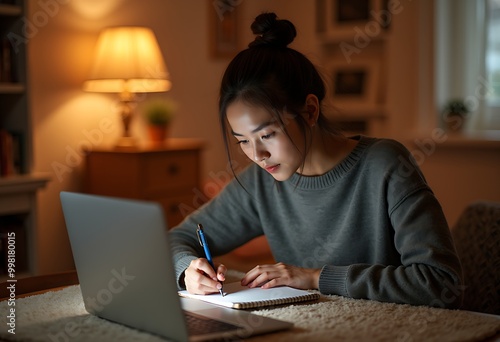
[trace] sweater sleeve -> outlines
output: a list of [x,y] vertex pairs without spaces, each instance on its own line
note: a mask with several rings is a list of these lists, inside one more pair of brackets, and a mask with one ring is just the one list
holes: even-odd
[[321,293],[336,294],[356,298],[363,298],[387,302],[404,303],[416,305],[426,305],[447,308],[457,308],[462,302],[461,269],[448,226],[440,205],[425,181],[418,167],[406,150],[402,148],[398,156],[406,155],[404,162],[412,166],[412,172],[401,176],[400,164],[396,164],[385,178],[388,214],[393,231],[395,247],[400,256],[401,265],[363,264],[354,264],[342,266],[328,265],[324,266],[321,272],[319,285]]
[[[213,199],[185,218],[181,224],[169,231],[168,236],[172,250],[174,266],[179,287],[181,289],[182,277],[185,270],[189,265],[191,261],[200,257],[204,257],[204,252],[198,241],[196,233],[197,224],[202,223],[206,234],[207,242],[214,257],[225,254],[258,236],[263,234],[252,196],[236,181],[232,181]],[[250,179],[253,173],[250,167],[239,176],[243,179]]]

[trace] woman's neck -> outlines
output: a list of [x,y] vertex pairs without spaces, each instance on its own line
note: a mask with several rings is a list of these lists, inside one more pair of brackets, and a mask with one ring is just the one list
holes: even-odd
[[336,136],[321,132],[316,125],[313,129],[311,143],[305,162],[304,168],[298,172],[304,176],[317,176],[322,175],[333,169],[337,165],[352,151],[358,142],[341,135]]

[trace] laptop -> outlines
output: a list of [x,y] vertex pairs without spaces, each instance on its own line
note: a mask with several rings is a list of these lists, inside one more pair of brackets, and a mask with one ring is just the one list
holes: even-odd
[[61,192],[60,197],[69,238],[86,310],[93,315],[140,330],[178,341],[200,341],[218,339],[242,339],[253,335],[267,333],[291,328],[294,324],[252,314],[246,311],[227,308],[197,300],[179,297],[169,244],[166,224],[161,206],[153,202],[122,199],[68,192]]

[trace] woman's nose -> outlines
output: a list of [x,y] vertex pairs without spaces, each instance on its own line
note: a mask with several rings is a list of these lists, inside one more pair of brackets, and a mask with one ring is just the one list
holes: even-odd
[[269,152],[265,150],[261,144],[256,144],[254,147],[253,158],[255,162],[259,162],[264,160],[268,158],[269,156]]

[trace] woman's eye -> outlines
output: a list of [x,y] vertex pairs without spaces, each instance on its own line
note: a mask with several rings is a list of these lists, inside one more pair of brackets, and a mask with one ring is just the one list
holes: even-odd
[[262,137],[263,140],[268,139],[274,136],[275,134],[275,132],[271,132],[273,133],[267,134],[263,136]]
[[244,145],[248,143],[248,140],[241,140],[236,143],[239,145]]

